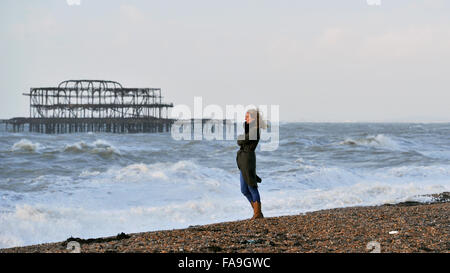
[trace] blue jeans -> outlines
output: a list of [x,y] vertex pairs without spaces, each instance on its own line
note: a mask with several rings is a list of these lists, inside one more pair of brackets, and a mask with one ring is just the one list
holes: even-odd
[[260,204],[260,197],[259,192],[257,187],[254,187],[250,186],[246,183],[242,174],[242,172],[240,172],[240,181],[241,191],[244,196],[250,201],[248,202],[253,202],[258,201]]

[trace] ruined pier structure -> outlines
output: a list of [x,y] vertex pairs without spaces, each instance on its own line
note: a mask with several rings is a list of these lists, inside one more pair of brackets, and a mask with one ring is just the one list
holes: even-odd
[[168,110],[174,105],[162,101],[161,88],[124,88],[119,82],[98,80],[69,80],[61,82],[57,87],[47,87],[31,88],[29,93],[23,94],[29,97],[30,103],[30,118],[15,118],[5,121],[7,129],[9,125],[14,132],[28,130],[32,132],[53,134],[54,133],[99,132],[124,133],[157,132],[169,132],[174,120],[169,118]]

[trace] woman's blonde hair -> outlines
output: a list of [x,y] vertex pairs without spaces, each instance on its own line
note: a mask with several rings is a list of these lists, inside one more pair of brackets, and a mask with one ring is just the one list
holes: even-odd
[[258,122],[259,128],[263,129],[267,129],[268,126],[266,121],[264,121],[263,117],[262,112],[257,109],[251,109],[247,111],[248,114]]

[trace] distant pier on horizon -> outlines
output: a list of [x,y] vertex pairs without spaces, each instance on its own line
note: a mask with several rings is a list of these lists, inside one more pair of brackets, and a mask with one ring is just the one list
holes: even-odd
[[174,120],[169,118],[169,108],[173,108],[173,103],[167,103],[163,102],[160,88],[125,88],[119,83],[114,81],[94,80],[69,80],[61,82],[57,87],[45,87],[31,88],[29,93],[23,93],[30,98],[30,117],[18,117],[7,120],[0,120],[1,122],[6,124],[6,132],[11,128],[13,132],[21,132],[25,131],[49,134],[55,134],[85,132],[134,133],[144,133],[169,132]]

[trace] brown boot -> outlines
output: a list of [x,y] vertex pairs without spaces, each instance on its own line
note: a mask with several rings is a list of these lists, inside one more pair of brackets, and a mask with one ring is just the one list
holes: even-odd
[[253,215],[251,219],[253,219],[254,216],[255,218],[255,204],[256,202],[251,201],[250,203],[252,207],[253,211]]
[[254,214],[252,218],[250,219],[253,220],[263,218],[264,218],[264,217],[261,211],[261,203],[257,201],[255,201],[254,203],[253,201]]

